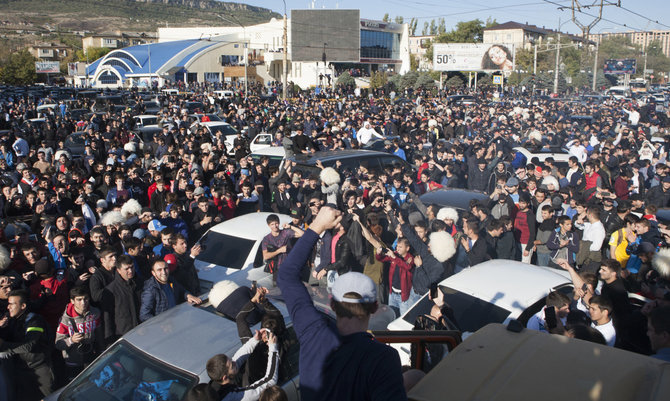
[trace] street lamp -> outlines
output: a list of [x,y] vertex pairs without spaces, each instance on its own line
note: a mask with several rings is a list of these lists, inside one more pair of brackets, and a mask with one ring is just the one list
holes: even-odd
[[245,50],[246,42],[246,29],[244,25],[232,14],[228,15],[236,21],[232,22],[222,16],[217,14],[219,18],[229,23],[236,23],[242,27],[243,31],[243,46],[244,70],[244,79],[245,95],[245,99],[249,98],[248,97],[248,87],[247,83],[248,79],[247,72],[248,67],[247,58],[247,51]]
[[282,82],[283,85],[282,90],[282,94],[283,100],[287,100],[287,75],[288,67],[287,62],[288,64],[287,57],[288,48],[287,35],[287,21],[286,4],[285,0],[282,0],[284,5],[283,26],[283,64],[282,62],[283,67]]
[[559,77],[558,70],[559,72],[560,54],[560,40],[561,34],[560,30],[563,24],[571,21],[569,20],[562,23],[560,21],[560,16],[557,31],[556,57],[554,76],[554,81],[553,92],[558,94],[558,83]]

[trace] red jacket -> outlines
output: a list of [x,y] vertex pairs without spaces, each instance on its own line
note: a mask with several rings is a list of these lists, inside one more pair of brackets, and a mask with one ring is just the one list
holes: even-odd
[[407,253],[404,259],[394,251],[395,256],[393,259],[384,254],[376,254],[376,259],[382,262],[390,262],[389,275],[389,293],[393,292],[391,288],[394,273],[396,268],[400,268],[399,272],[401,288],[401,301],[405,301],[409,298],[412,285],[413,270],[414,268],[413,256],[409,253]]

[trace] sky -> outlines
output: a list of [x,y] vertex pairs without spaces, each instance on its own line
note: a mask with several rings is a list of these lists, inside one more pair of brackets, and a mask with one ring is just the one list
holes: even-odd
[[[572,15],[570,10],[559,10],[560,5],[570,6],[573,0],[498,0],[494,2],[485,0],[356,0],[285,0],[287,10],[296,9],[316,8],[335,9],[360,9],[362,18],[381,20],[386,12],[393,18],[400,14],[407,23],[413,17],[418,19],[417,35],[421,32],[424,22],[439,18],[445,18],[447,30],[451,30],[457,22],[470,20],[478,18],[485,22],[490,17],[499,23],[514,21],[554,29],[561,23],[561,32],[581,33],[580,27],[571,21]],[[670,0],[621,0],[621,8],[612,5],[603,7],[603,19],[591,29],[591,33],[628,31],[629,30],[670,30]],[[284,4],[281,0],[247,0],[240,3],[264,7],[283,14]],[[598,13],[596,8],[581,8],[583,12],[591,15],[576,13],[577,20],[583,25],[590,25]],[[583,6],[600,4],[600,0],[577,0]],[[618,0],[603,0],[615,4]],[[636,15],[629,11],[641,14]]]

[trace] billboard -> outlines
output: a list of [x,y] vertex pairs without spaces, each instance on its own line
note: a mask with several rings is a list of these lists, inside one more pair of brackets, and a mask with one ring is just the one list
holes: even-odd
[[306,62],[322,61],[323,54],[325,53],[327,62],[359,62],[360,56],[360,10],[319,10],[311,9],[309,10],[292,10],[290,23],[291,27],[291,61]]
[[635,74],[636,70],[636,59],[609,59],[605,60],[604,67],[604,74]]
[[39,62],[35,62],[36,73],[59,73],[60,71],[60,66],[59,62],[45,61],[37,61]]
[[514,68],[514,46],[502,44],[460,43],[455,43],[443,44],[437,43],[433,45],[433,68],[437,71],[512,71]]

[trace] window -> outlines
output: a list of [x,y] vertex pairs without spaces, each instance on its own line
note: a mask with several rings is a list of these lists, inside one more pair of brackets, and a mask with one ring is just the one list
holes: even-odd
[[360,35],[360,56],[363,58],[374,58],[399,59],[399,34],[384,32],[365,30],[361,30]]
[[209,82],[216,83],[220,82],[220,74],[217,72],[205,72],[204,74],[205,82]]
[[202,237],[199,242],[202,250],[196,259],[209,263],[237,269],[242,269],[255,243],[255,241],[216,232],[210,231]]
[[109,72],[105,72],[100,75],[99,80],[100,83],[108,85],[114,85],[118,83],[118,77],[114,74]]
[[[92,364],[67,387],[60,398],[74,401],[94,399],[98,400],[171,399],[181,399],[190,388],[197,383],[197,377],[193,376],[150,357],[126,342],[122,341],[113,346]],[[151,384],[162,383],[167,385],[165,389]]]

